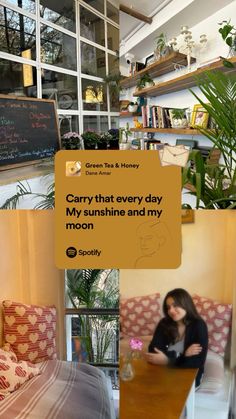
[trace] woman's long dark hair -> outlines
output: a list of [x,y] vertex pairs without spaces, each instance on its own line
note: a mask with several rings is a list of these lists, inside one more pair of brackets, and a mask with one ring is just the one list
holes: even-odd
[[164,332],[169,338],[171,343],[175,342],[175,341],[178,336],[178,327],[176,322],[170,317],[168,313],[167,300],[170,296],[174,301],[177,306],[182,308],[186,311],[186,315],[183,321],[187,325],[196,319],[201,319],[201,318],[197,311],[193,301],[189,293],[185,290],[181,288],[177,288],[167,293],[164,300],[163,305],[164,318],[162,322],[163,324]]

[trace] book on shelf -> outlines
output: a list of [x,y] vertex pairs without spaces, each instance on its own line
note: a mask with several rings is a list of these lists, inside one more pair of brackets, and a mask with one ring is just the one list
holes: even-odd
[[171,112],[171,108],[163,107],[152,105],[153,106],[146,105],[141,107],[142,115],[142,120],[143,128],[172,128],[173,117],[172,116]]
[[163,149],[164,145],[160,140],[152,139],[147,139],[145,140],[144,141],[144,149],[147,150],[158,150]]

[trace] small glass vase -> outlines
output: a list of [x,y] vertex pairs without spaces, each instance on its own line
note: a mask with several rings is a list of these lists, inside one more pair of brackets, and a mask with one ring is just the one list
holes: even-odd
[[229,48],[228,58],[232,58],[232,57],[236,56],[236,36],[234,35],[232,39],[232,46],[230,47]]
[[130,360],[129,361],[125,361],[121,369],[120,374],[120,379],[124,381],[129,381],[133,380],[133,379],[135,375],[134,369],[132,364]]
[[236,51],[235,47],[230,47],[228,55],[228,58],[231,58],[236,56]]

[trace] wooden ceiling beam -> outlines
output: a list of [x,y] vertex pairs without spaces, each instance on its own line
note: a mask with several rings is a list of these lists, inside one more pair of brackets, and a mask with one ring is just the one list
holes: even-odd
[[120,11],[121,11],[137,19],[145,22],[149,24],[153,23],[152,22],[152,18],[150,17],[148,17],[138,12],[133,9],[126,6],[122,4],[120,4]]

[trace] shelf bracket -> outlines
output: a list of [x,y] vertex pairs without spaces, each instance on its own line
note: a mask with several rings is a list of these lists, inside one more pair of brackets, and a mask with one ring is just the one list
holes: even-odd
[[122,4],[120,4],[120,11],[121,11],[139,20],[146,22],[146,23],[151,24],[152,22],[152,18],[150,17],[148,17],[138,12],[137,11]]

